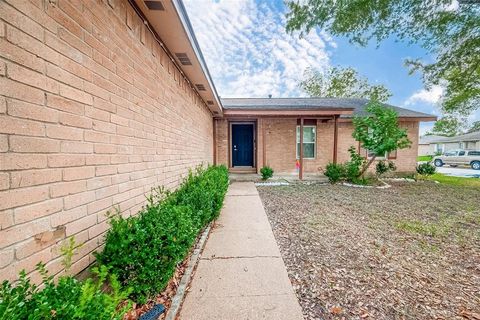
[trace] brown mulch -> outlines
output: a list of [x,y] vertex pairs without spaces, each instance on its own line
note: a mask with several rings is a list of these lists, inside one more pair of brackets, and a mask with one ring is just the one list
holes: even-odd
[[471,319],[480,320],[480,189],[433,184],[395,182],[390,189],[366,189],[327,185],[298,185],[278,187],[258,187],[261,197],[288,270],[289,276],[301,304],[305,319]]

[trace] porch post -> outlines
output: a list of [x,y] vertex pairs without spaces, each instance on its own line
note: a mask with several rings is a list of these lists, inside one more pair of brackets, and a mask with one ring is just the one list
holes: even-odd
[[300,148],[299,157],[300,157],[299,161],[300,165],[299,172],[299,180],[303,180],[303,129],[304,119],[302,118],[300,118]]
[[334,118],[334,139],[333,144],[334,142],[333,149],[333,163],[336,164],[337,162],[338,144],[338,115],[335,115]]
[[266,140],[265,123],[265,118],[261,118],[262,132],[262,154],[263,166],[264,168],[267,164],[266,155]]

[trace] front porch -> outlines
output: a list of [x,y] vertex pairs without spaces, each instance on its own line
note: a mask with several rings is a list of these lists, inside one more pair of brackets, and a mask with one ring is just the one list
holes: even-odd
[[[278,110],[274,112],[266,113],[257,111],[239,112],[225,110],[223,118],[214,119],[214,134],[215,138],[214,159],[215,164],[223,164],[228,167],[230,173],[239,174],[246,174],[259,173],[261,168],[265,166],[271,166],[277,175],[287,180],[309,180],[316,176],[323,174],[323,168],[330,162],[336,163],[339,157],[338,147],[339,143],[339,136],[340,116],[348,112],[344,110],[300,110],[293,114],[289,112]],[[245,179],[252,180],[255,176],[246,176]]]

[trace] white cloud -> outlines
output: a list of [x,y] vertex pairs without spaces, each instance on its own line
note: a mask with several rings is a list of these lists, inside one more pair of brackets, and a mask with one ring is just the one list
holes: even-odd
[[453,0],[447,7],[446,5],[444,11],[457,11],[459,8],[459,1],[457,0]]
[[429,90],[423,89],[416,92],[411,95],[405,102],[404,106],[409,106],[414,105],[418,103],[426,103],[431,104],[433,105],[438,103],[439,102],[442,95],[443,91],[442,87],[438,86],[434,86]]
[[[402,106],[417,111],[433,114],[441,117],[441,111],[439,107],[439,104],[443,91],[442,87],[438,86],[433,86],[430,90],[422,89],[415,92],[409,97],[405,101]],[[419,130],[420,135],[424,135],[425,133],[429,131],[433,128],[434,122],[421,122]]]
[[469,116],[467,120],[469,124],[470,124],[476,121],[480,121],[480,109],[477,110],[470,115]]
[[337,47],[335,43],[329,35],[319,31],[313,31],[303,39],[299,39],[296,35],[290,35],[285,32],[285,13],[272,2],[258,3],[252,0],[219,0],[187,0],[185,3],[199,43],[218,91],[222,97],[265,97],[271,94],[276,97],[299,96],[301,92],[297,85],[307,67],[311,66],[321,69],[328,67],[330,62],[328,49]]

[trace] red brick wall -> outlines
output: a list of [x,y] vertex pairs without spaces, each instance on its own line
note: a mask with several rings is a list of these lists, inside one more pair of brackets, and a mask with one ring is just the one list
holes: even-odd
[[[265,126],[266,160],[266,164],[270,166],[278,173],[293,174],[297,172],[295,167],[296,159],[296,146],[295,133],[297,123],[297,119],[291,118],[260,118],[257,123],[258,133],[257,148],[259,163],[257,170],[263,165],[263,143],[262,126]],[[316,155],[315,159],[304,159],[304,172],[322,174],[323,170],[327,164],[333,160],[333,152],[334,126],[332,121],[326,122],[322,122],[318,119],[316,130]],[[412,143],[412,147],[408,149],[398,150],[397,155],[397,159],[393,160],[396,163],[398,172],[411,172],[415,170],[418,145],[418,122],[400,122],[400,126],[408,130],[408,135]],[[358,148],[358,142],[352,137],[353,127],[352,122],[339,122],[338,127],[338,162],[344,162],[350,159],[348,149],[352,146]],[[228,122],[225,118],[217,121],[217,163],[228,165]]]
[[126,215],[135,214],[145,202],[145,195],[153,186],[164,185],[173,189],[188,169],[198,164],[212,161],[212,115],[183,79],[126,0],[80,1],[0,0],[0,279],[13,279],[21,269],[31,272],[39,261],[46,262],[53,275],[61,271],[59,246],[68,236],[75,236],[77,243],[85,243],[75,257],[72,272],[81,271],[93,261],[92,252],[100,245],[107,226],[104,213],[116,205]]

